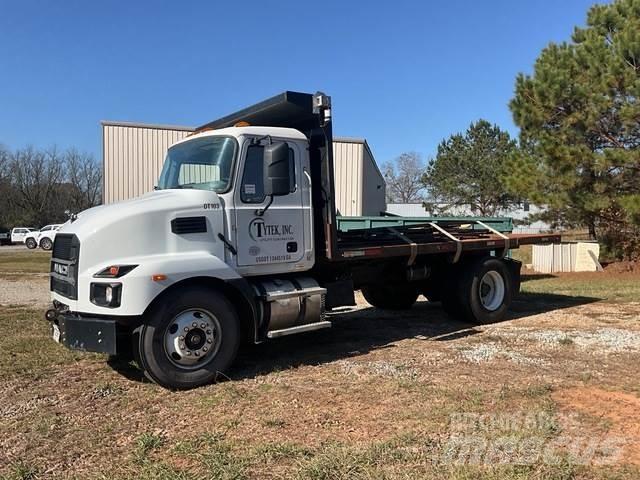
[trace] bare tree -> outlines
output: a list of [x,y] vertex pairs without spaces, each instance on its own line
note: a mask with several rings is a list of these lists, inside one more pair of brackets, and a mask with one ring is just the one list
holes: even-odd
[[12,155],[9,168],[13,189],[13,194],[10,202],[23,212],[22,217],[25,221],[40,225],[52,221],[52,216],[56,211],[60,193],[59,185],[64,178],[64,163],[55,146],[45,151],[38,151],[31,147],[28,147],[17,151]]
[[70,201],[68,207],[75,212],[90,208],[99,204],[101,200],[102,173],[100,167],[92,155],[85,153],[81,153],[74,149],[70,149],[65,152],[64,159],[67,172],[67,179],[70,185]]
[[8,222],[11,216],[9,204],[9,200],[11,196],[11,189],[9,172],[10,152],[4,145],[0,144],[0,226],[5,226]]
[[417,203],[424,199],[424,186],[421,180],[425,170],[425,164],[420,154],[413,152],[408,152],[402,154],[393,161],[383,164],[383,174],[386,182],[387,202],[404,203]]
[[10,153],[8,149],[4,145],[0,144],[0,185],[7,181],[9,175],[8,173],[10,157]]

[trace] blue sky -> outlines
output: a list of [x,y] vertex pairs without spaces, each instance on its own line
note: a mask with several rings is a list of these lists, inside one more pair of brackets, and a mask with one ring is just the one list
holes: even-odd
[[530,72],[536,56],[549,42],[568,40],[575,25],[583,25],[592,1],[580,0],[387,1],[261,2],[78,1],[0,0],[0,141],[12,149],[26,145],[76,147],[101,157],[100,119],[190,125],[198,125],[287,89],[312,92],[320,89],[333,96],[335,134],[367,138],[379,164],[412,149],[431,158],[439,142],[482,116],[517,135],[508,107],[517,72]]

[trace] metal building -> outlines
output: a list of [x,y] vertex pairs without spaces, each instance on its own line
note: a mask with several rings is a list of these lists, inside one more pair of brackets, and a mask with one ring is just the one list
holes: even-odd
[[[194,127],[143,124],[127,122],[102,121],[103,160],[103,203],[112,203],[141,195],[152,190],[159,176],[167,150],[171,145],[194,131]],[[365,139],[335,137],[334,142],[334,172],[337,210],[339,215],[348,216],[377,216],[386,209],[384,180]]]
[[102,121],[103,168],[103,203],[111,203],[139,196],[152,190],[157,181],[162,168],[167,149],[173,144],[192,132],[195,128],[179,126],[158,125]]
[[334,160],[334,177],[337,214],[344,216],[376,216],[386,211],[385,182],[365,139],[341,137],[335,137],[333,142]]

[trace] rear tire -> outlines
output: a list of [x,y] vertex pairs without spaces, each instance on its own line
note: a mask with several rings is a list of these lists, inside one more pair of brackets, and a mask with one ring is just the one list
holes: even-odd
[[373,284],[362,288],[362,294],[369,304],[377,308],[395,310],[403,310],[411,308],[418,298],[419,292],[417,287],[409,284],[393,285],[385,285]]
[[240,326],[238,317],[233,306],[225,296],[220,293],[205,287],[187,287],[167,293],[145,316],[144,324],[135,330],[133,337],[134,345],[134,356],[147,377],[162,386],[173,389],[189,389],[216,381],[219,375],[226,373],[236,357],[240,341]]
[[40,242],[40,247],[44,250],[49,251],[52,249],[53,243],[50,238],[44,237]]
[[453,290],[456,294],[457,314],[467,321],[478,324],[487,324],[497,322],[504,319],[514,296],[514,283],[513,275],[504,261],[494,257],[484,257],[464,266],[461,271],[457,288]]
[[32,238],[28,238],[25,242],[26,247],[29,249],[35,249],[37,246],[36,240]]

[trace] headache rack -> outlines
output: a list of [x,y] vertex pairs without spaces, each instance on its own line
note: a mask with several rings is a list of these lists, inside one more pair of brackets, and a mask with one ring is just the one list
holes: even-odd
[[390,226],[351,230],[339,232],[337,244],[339,254],[342,259],[398,257],[403,256],[408,257],[408,265],[412,265],[418,255],[451,254],[451,263],[457,263],[464,252],[479,251],[493,251],[498,257],[506,256],[510,249],[517,248],[521,245],[555,243],[560,241],[560,234],[522,234],[502,233],[480,220],[452,220],[427,222],[420,224],[401,226]]

